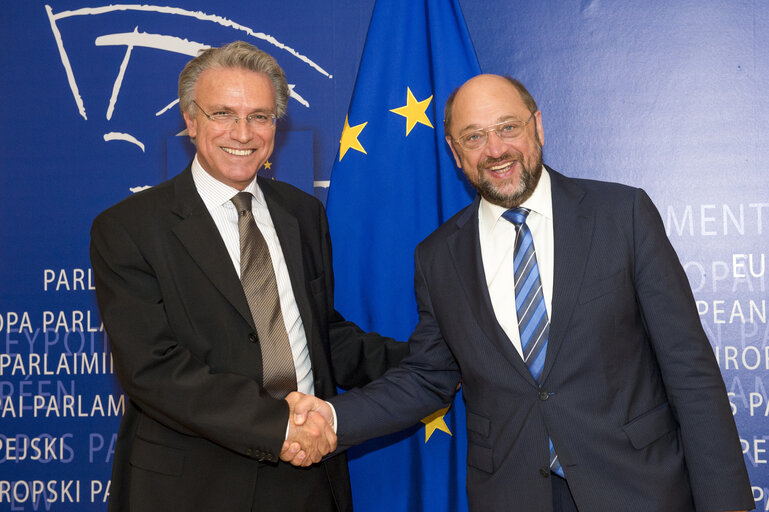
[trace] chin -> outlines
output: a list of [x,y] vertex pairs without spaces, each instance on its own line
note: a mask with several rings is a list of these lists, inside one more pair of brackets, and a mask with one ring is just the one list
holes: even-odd
[[479,193],[488,201],[494,204],[508,208],[512,208],[518,206],[531,196],[531,191],[524,187],[499,187],[491,188],[487,183],[485,187],[478,188]]

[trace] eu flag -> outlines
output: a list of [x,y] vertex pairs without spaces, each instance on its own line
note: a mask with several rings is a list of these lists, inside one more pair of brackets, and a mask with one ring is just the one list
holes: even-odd
[[[413,252],[416,244],[471,200],[474,193],[455,166],[443,134],[443,105],[453,89],[479,73],[479,66],[457,0],[376,0],[350,106],[341,137],[339,153],[334,165],[327,206],[333,240],[337,309],[364,328],[405,340],[417,322],[417,311],[413,288]],[[442,511],[468,510],[465,488],[466,441],[463,404],[459,393],[450,412],[438,411],[408,431],[368,443],[349,452],[355,509],[359,512],[431,510]]]

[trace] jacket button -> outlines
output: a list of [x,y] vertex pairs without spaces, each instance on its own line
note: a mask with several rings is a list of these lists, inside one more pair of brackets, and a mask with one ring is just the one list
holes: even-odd
[[540,475],[544,478],[548,478],[550,476],[550,472],[549,468],[545,467],[543,467],[539,469],[539,471]]
[[548,392],[543,390],[538,392],[538,396],[539,400],[544,401],[548,400],[549,397],[549,393]]
[[249,334],[248,338],[250,342],[254,343],[258,342],[258,336],[254,333],[253,332]]
[[247,448],[249,449],[246,449],[246,455],[251,456],[253,455],[253,450],[251,448]]

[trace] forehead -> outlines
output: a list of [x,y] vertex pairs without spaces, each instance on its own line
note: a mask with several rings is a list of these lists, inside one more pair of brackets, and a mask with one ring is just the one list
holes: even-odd
[[246,105],[254,107],[273,107],[275,102],[275,95],[272,83],[266,74],[241,68],[227,67],[211,67],[202,72],[195,85],[195,96],[198,101],[227,105],[231,104],[238,105]]
[[468,82],[458,91],[454,105],[452,125],[459,131],[472,127],[483,127],[512,117],[525,118],[530,114],[520,95],[513,85],[503,78],[482,76]]

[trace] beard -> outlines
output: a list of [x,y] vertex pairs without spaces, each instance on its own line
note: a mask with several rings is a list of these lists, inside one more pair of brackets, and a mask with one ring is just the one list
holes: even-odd
[[[520,205],[532,195],[541,176],[542,164],[542,147],[538,143],[533,165],[526,164],[521,153],[514,155],[507,152],[498,158],[488,158],[478,163],[475,179],[468,176],[469,180],[478,193],[489,202],[509,209]],[[512,191],[504,192],[500,186],[494,184],[488,179],[484,169],[503,161],[516,159],[521,167],[517,185]]]

